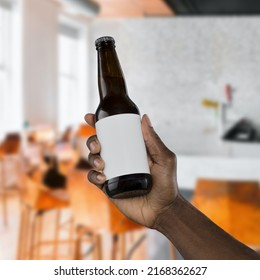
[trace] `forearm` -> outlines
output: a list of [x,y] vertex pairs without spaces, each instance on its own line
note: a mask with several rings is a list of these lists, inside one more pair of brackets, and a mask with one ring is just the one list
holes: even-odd
[[154,226],[155,230],[156,229],[166,236],[176,247],[185,259],[260,259],[260,256],[255,252],[228,234],[210,220],[203,214],[179,195],[174,202],[163,214],[159,216]]

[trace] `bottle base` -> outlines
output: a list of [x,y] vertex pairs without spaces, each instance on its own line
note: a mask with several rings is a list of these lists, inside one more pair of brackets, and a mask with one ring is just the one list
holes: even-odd
[[142,173],[138,173],[140,174],[134,174],[121,176],[108,180],[104,183],[103,187],[105,191],[110,198],[128,198],[140,196],[145,195],[150,192],[152,184],[152,179],[150,174]]

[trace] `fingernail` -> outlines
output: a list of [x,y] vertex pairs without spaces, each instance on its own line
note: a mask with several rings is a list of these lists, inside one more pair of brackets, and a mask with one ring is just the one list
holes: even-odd
[[95,159],[94,162],[94,166],[98,168],[99,167],[101,166],[101,163],[99,159]]
[[90,150],[91,152],[95,150],[96,145],[95,141],[93,141],[89,144]]
[[100,182],[105,180],[105,176],[102,174],[98,174],[97,176],[97,180],[100,181]]

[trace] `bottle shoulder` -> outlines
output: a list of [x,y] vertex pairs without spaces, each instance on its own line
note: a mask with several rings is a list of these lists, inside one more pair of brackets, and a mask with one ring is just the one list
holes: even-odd
[[96,111],[96,119],[97,121],[104,118],[115,115],[120,114],[135,114],[140,115],[139,109],[138,108],[134,102],[127,95],[121,98],[120,98],[113,96],[108,96],[103,100],[100,103]]

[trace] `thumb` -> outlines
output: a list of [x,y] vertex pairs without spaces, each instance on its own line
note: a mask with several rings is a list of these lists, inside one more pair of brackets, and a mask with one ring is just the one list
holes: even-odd
[[152,161],[156,163],[164,162],[166,158],[171,157],[173,154],[165,145],[160,138],[153,128],[150,120],[148,116],[144,115],[142,119],[142,130],[145,143],[147,150]]

